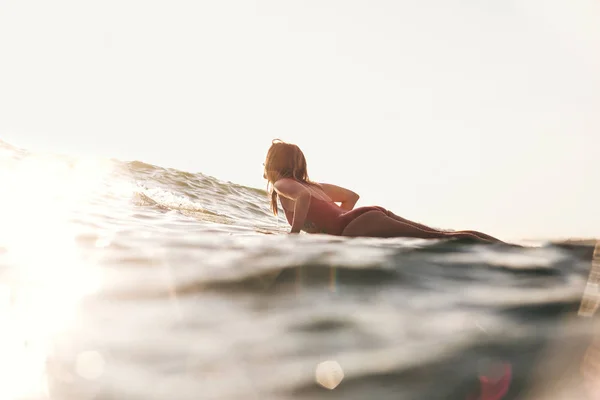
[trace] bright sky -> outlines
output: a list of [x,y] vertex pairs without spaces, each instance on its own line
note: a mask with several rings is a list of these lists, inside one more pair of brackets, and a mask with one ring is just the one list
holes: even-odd
[[312,179],[345,185],[362,195],[359,205],[380,204],[405,217],[443,228],[481,230],[502,238],[600,236],[598,161],[600,154],[600,6],[599,0],[534,0],[476,1],[472,0],[364,1],[339,0],[293,1],[274,0],[186,1],[106,0],[100,2],[23,0],[0,1],[0,139],[30,149],[138,160],[204,174],[263,189],[262,164],[271,139],[278,137],[298,144],[305,151]]

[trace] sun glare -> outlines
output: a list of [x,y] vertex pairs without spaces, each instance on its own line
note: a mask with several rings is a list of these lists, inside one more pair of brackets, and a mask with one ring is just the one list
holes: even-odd
[[0,376],[4,377],[0,390],[0,398],[4,400],[14,400],[30,396],[43,396],[45,392],[44,369],[48,349],[55,334],[68,329],[82,297],[98,289],[100,281],[99,270],[84,257],[76,241],[78,227],[73,221],[74,214],[84,208],[95,191],[101,188],[105,178],[111,171],[110,162],[90,160],[68,160],[56,157],[32,156],[19,160],[0,160],[0,184],[3,194],[0,198],[0,285],[0,321],[3,327],[0,333]]

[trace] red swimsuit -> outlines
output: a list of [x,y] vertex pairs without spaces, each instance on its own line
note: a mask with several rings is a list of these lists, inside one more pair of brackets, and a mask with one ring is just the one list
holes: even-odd
[[[348,224],[357,217],[369,211],[380,211],[387,214],[387,210],[383,207],[373,206],[360,207],[349,211],[345,211],[333,202],[324,200],[311,196],[311,199],[306,219],[305,226],[314,227],[322,233],[334,235],[341,235]],[[292,226],[294,212],[284,209],[287,220]]]

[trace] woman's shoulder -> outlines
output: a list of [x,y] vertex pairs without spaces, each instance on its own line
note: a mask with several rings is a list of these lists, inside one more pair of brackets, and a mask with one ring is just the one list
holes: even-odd
[[277,188],[284,187],[282,186],[287,186],[299,184],[300,183],[296,180],[292,178],[281,178],[273,182],[273,186]]
[[273,185],[274,189],[280,194],[294,197],[294,198],[298,195],[309,190],[306,185],[292,178],[281,178],[274,182]]
[[300,185],[305,186],[305,185],[322,187],[322,183],[311,181],[303,181],[290,177],[284,177],[286,178],[281,178],[274,182],[273,185]]
[[280,178],[273,185],[279,193],[293,195],[302,192],[307,192],[314,198],[327,201],[331,201],[330,197],[320,184],[321,183],[309,181],[302,181],[292,178]]

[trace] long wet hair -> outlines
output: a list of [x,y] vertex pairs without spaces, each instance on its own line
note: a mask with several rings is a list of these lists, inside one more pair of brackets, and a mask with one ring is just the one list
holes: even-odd
[[265,164],[264,177],[268,180],[267,189],[270,195],[271,203],[271,209],[275,216],[279,213],[277,205],[278,195],[273,186],[276,181],[283,178],[292,178],[298,181],[309,184],[314,184],[308,177],[306,160],[304,154],[297,145],[284,142],[279,139],[274,139],[267,153]]

